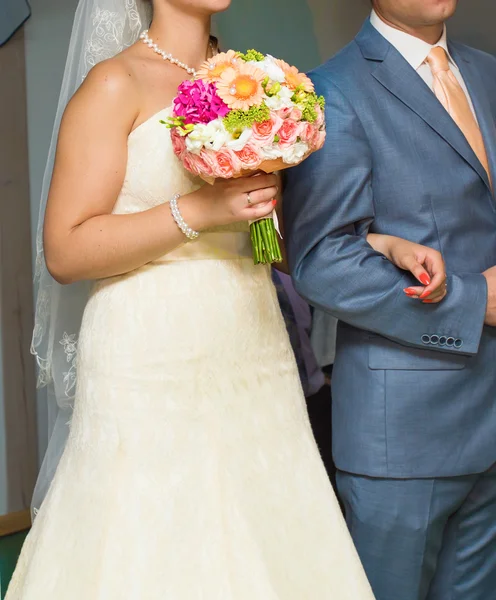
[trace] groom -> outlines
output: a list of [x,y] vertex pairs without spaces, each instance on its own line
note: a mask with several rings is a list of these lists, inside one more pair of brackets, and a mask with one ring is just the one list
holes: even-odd
[[[496,598],[496,327],[496,58],[446,39],[444,23],[455,11],[457,0],[373,0],[374,12],[353,43],[311,74],[317,92],[326,96],[327,141],[324,148],[286,175],[284,205],[290,264],[297,290],[312,303],[340,318],[333,378],[333,436],[339,488],[346,507],[348,525],[378,600],[490,600]],[[370,248],[365,238],[367,231],[395,235],[438,249],[446,260],[448,295],[439,305],[427,304],[402,293],[414,280]]]

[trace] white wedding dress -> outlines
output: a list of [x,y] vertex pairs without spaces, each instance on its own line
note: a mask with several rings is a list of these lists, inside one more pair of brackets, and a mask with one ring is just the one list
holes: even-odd
[[[77,393],[70,437],[50,490],[24,546],[5,600],[374,600],[334,495],[311,431],[293,355],[267,267],[253,265],[247,226],[206,233],[159,260],[126,275],[96,282],[86,308],[79,340]],[[168,114],[167,108],[141,125],[129,137],[127,174],[114,213],[134,213],[167,201],[175,192],[188,193],[198,185],[174,156],[167,128],[158,122]]]

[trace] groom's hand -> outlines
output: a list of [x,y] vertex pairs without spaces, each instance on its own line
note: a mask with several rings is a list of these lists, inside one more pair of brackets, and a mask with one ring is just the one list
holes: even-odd
[[495,327],[496,325],[496,265],[483,273],[487,281],[488,289],[488,299],[486,313],[485,324]]

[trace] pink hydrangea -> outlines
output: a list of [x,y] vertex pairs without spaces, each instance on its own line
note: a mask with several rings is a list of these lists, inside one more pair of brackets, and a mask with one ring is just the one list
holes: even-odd
[[174,116],[184,118],[186,124],[208,123],[216,119],[225,117],[228,113],[229,109],[222,99],[218,96],[215,85],[201,80],[185,81],[178,87],[178,95],[174,101]]

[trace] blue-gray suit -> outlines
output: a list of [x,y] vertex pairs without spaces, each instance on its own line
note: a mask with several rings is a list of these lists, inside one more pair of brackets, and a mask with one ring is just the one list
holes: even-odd
[[[484,325],[488,289],[482,272],[496,264],[496,204],[488,175],[458,127],[414,69],[367,21],[356,39],[329,62],[310,73],[318,93],[326,97],[327,140],[323,149],[285,175],[284,208],[289,260],[296,288],[307,300],[340,318],[333,378],[333,445],[349,525],[378,600],[496,600],[496,439],[496,329]],[[416,282],[371,248],[366,241],[367,232],[396,235],[440,250],[446,262],[449,294],[439,305],[427,305],[407,297],[402,290]],[[469,89],[484,138],[494,183],[496,178],[496,57],[452,42],[449,49]]]

